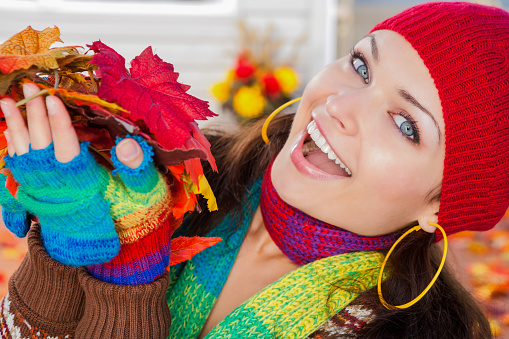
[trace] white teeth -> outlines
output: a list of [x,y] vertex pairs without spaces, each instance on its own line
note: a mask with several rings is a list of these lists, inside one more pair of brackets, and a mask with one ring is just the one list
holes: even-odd
[[318,130],[319,136],[315,139],[314,137],[313,139],[317,145],[317,146],[321,148],[328,144],[327,143],[325,139],[320,133]]
[[335,161],[333,160],[338,159],[334,152],[332,150],[327,153],[329,159]]
[[[347,174],[351,176],[351,171],[345,166],[334,152],[323,136],[317,127],[316,122],[313,120],[308,124],[307,129],[309,134],[317,146],[327,155],[329,159],[333,161],[347,172]],[[303,152],[306,154],[314,149],[314,147],[310,145],[306,144],[303,148]]]
[[308,126],[308,133],[310,134],[314,132],[316,129],[317,131],[317,127],[315,122],[313,120]]
[[313,132],[309,133],[313,140],[317,139],[320,135],[321,137],[321,135],[318,129],[315,129]]

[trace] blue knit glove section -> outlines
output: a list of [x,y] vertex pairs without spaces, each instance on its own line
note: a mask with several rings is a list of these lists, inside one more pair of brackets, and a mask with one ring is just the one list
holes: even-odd
[[142,163],[135,169],[130,168],[119,161],[116,154],[116,146],[113,147],[111,151],[111,159],[112,163],[116,169],[112,171],[112,175],[118,174],[122,182],[131,190],[142,193],[146,193],[155,186],[159,180],[157,173],[157,170],[153,163],[154,152],[152,147],[140,136],[127,134],[124,138],[116,137],[116,144],[117,144],[124,139],[129,138],[136,140],[141,148],[144,155]]
[[104,199],[104,194],[111,176],[106,170],[96,163],[88,148],[88,143],[81,143],[81,153],[69,163],[60,163],[55,159],[53,144],[42,150],[31,150],[27,153],[20,156],[5,157],[6,167],[10,169],[14,177],[19,183],[17,198],[20,204],[31,213],[38,216],[41,226],[41,233],[46,250],[52,258],[64,264],[75,266],[79,266],[102,263],[110,260],[118,253],[120,245],[110,213],[109,203]]
[[0,182],[0,204],[2,207],[2,216],[4,223],[10,231],[14,233],[19,238],[25,237],[30,227],[31,221],[29,217],[28,212],[11,194],[5,186],[6,178],[8,177],[1,175]]

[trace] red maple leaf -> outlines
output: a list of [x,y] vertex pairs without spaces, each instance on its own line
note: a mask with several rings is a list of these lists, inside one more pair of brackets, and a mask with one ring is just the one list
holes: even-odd
[[140,55],[132,60],[130,70],[125,69],[125,59],[114,50],[100,41],[96,41],[89,47],[96,53],[90,63],[96,64],[103,75],[97,96],[110,102],[115,102],[130,112],[121,114],[132,121],[143,120],[150,131],[161,145],[168,150],[182,147],[185,141],[192,137],[192,128],[190,123],[196,120],[201,120],[217,115],[209,110],[207,102],[186,93],[188,86],[177,82],[179,74],[175,72],[172,64],[165,62],[160,58],[152,53],[151,47],[146,48]]
[[182,262],[190,259],[196,254],[211,246],[223,240],[217,237],[179,237],[171,240],[171,247],[170,262],[169,266],[172,266]]

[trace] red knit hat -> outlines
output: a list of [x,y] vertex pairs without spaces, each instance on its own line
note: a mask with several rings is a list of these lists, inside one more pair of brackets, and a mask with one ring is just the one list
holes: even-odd
[[[445,159],[438,222],[445,230],[448,235],[465,230],[485,231],[493,228],[501,219],[509,206],[509,13],[499,8],[461,2],[422,3],[376,25],[372,31],[386,29],[397,32],[407,40],[419,54],[434,80],[441,102],[445,124]],[[441,233],[437,232],[436,242],[442,239]]]

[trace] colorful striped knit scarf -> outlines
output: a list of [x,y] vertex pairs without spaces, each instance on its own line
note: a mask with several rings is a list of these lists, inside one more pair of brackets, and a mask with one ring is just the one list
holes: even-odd
[[270,165],[264,175],[261,190],[260,206],[265,226],[272,239],[283,253],[292,261],[297,264],[302,265],[330,256],[357,251],[364,251],[379,250],[389,248],[398,238],[397,233],[373,237],[363,236],[347,231],[314,218],[283,201],[278,194],[272,184],[270,175],[272,165]]
[[[205,337],[208,338],[304,338],[313,332],[352,301],[362,292],[375,286],[381,264],[382,255],[376,252],[355,252],[325,258],[303,266],[281,278],[252,297],[224,319]],[[168,290],[167,298],[172,316],[172,322],[169,338],[197,338],[224,285],[250,223],[252,216],[258,205],[261,191],[261,179],[246,194],[241,216],[231,213],[208,235],[223,237],[224,241],[196,255],[188,262],[172,267],[172,281]]]

